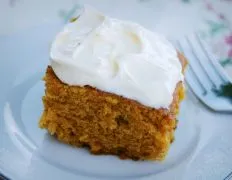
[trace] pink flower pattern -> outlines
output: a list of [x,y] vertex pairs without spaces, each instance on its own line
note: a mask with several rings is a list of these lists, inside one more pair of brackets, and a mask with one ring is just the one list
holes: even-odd
[[[205,5],[206,9],[218,17],[218,20],[215,21],[217,22],[212,25],[211,23],[211,32],[220,32],[219,23],[220,25],[220,27],[226,28],[230,33],[229,37],[228,35],[222,38],[224,38],[225,46],[220,48],[224,48],[229,49],[227,53],[227,57],[225,59],[221,59],[220,61],[224,67],[225,66],[228,64],[226,63],[231,64],[232,60],[232,34],[231,25],[227,18],[222,12],[218,12],[214,7],[212,3],[211,4],[208,0],[204,0]],[[232,0],[223,0],[225,1],[232,2]]]
[[231,58],[232,60],[232,34],[230,35],[225,37],[225,42],[230,48],[228,52],[228,58]]
[[214,9],[211,3],[206,2],[206,8],[211,11],[214,10]]
[[231,47],[232,45],[232,34],[230,35],[225,37],[225,40],[226,44],[230,45]]
[[232,47],[228,52],[228,57],[231,58],[232,58]]
[[218,15],[220,19],[225,20],[225,18],[224,14],[220,13]]

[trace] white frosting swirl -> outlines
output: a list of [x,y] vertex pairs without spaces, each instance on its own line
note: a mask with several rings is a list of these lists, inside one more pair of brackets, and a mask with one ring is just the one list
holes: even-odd
[[51,47],[51,65],[55,73],[61,81],[70,85],[76,85],[80,86],[89,85],[103,91],[113,93],[139,102],[144,105],[156,108],[168,108],[172,101],[174,91],[178,82],[183,80],[182,68],[177,55],[176,49],[162,36],[148,30],[137,24],[110,18],[95,10],[89,7],[84,10],[82,15],[74,22],[67,24],[62,31],[57,36]]

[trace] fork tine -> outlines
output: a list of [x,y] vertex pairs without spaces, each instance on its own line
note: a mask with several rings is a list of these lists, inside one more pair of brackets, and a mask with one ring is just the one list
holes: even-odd
[[232,179],[232,172],[231,172],[222,180],[228,180]]
[[[207,95],[207,91],[204,88],[201,83],[198,79],[198,76],[196,76],[193,70],[189,64],[188,71],[186,71],[186,73],[185,78],[187,83],[190,87],[198,96],[203,95],[203,96]],[[194,77],[196,78],[193,78]]]
[[[200,94],[203,95],[203,96],[207,94],[207,92],[205,88],[196,74],[196,72],[192,69],[191,64],[189,64],[187,69],[185,77],[187,84],[191,87],[195,87],[195,89],[192,89],[198,93],[196,94]],[[174,46],[182,52],[183,52],[183,50],[179,42],[171,41]],[[190,77],[195,77],[194,79]]]
[[198,42],[201,47],[202,51],[203,50],[209,61],[210,63],[211,61],[212,67],[213,67],[215,71],[221,79],[223,82],[224,83],[232,82],[232,81],[229,76],[228,76],[223,68],[220,63],[216,59],[212,53],[210,53],[210,52],[206,45],[205,46],[203,41],[202,41],[197,33],[195,33],[195,36]]
[[181,41],[177,41],[177,45],[178,45],[180,51],[181,51],[185,54],[188,59],[189,63],[189,65],[192,71],[194,76],[193,76],[198,82],[199,85],[200,83],[203,93],[203,94],[207,94],[204,91],[208,92],[207,91],[211,90],[212,86],[212,84],[209,80],[205,73],[201,67],[196,61],[194,56],[191,50],[191,46],[190,48],[188,44],[187,45],[186,39],[185,39]]
[[[201,49],[199,50],[203,56],[199,56],[198,53],[197,49],[195,49],[197,41],[195,37],[195,42],[194,46],[191,46],[192,43],[189,38],[189,40],[185,38],[184,40],[178,41],[171,41],[176,48],[185,54],[188,59],[189,63],[189,65],[185,75],[186,82],[193,92],[205,105],[213,110],[223,112],[232,112],[232,105],[230,101],[226,98],[219,97],[211,90],[213,83],[220,85],[225,82],[225,81],[220,78],[218,73],[220,73],[212,68],[214,68],[213,63],[206,61],[210,59],[206,56],[205,52]],[[205,64],[207,68],[207,66],[212,66],[210,70],[210,71],[207,69],[203,69]],[[213,82],[215,81],[211,75],[217,77],[217,82]],[[198,50],[201,45],[197,44]],[[206,58],[200,62],[201,58]],[[213,75],[212,72],[216,74]],[[197,61],[196,57],[198,57]],[[210,79],[209,77],[211,77],[211,81]]]
[[212,71],[212,67],[211,69],[207,63],[206,65],[204,59],[206,58],[201,58],[200,60],[199,55],[199,50],[200,52],[199,48],[196,47],[196,45],[193,40],[191,42],[190,37],[187,37],[186,35],[186,40],[189,45],[191,48],[191,50],[196,60],[203,70],[206,75],[210,81],[212,85],[212,88],[216,88],[220,86],[222,84],[221,80],[218,84],[218,81],[215,81],[215,78],[217,78],[213,72]]

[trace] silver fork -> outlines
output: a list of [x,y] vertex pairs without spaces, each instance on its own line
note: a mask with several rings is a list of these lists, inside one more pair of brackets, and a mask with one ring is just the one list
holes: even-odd
[[231,172],[222,180],[231,180],[232,178],[232,172]]
[[209,50],[205,44],[200,38],[198,34],[193,34],[192,36],[188,36],[174,43],[179,50],[185,55],[188,60],[189,64],[188,68],[186,72],[186,76],[185,76],[187,83],[198,98],[206,105],[210,108],[215,111],[228,112],[232,112],[232,103],[229,98],[219,97],[212,89],[219,89],[222,85],[227,83],[231,83],[231,79],[225,72],[223,68],[216,59],[213,54]]

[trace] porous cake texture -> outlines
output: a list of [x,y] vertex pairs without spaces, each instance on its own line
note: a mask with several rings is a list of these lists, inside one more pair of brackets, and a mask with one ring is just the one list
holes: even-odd
[[[89,147],[90,151],[95,154],[113,154],[117,155],[121,158],[126,158],[146,160],[163,160],[167,154],[171,143],[174,138],[174,131],[177,125],[177,115],[179,111],[179,106],[184,97],[184,91],[183,82],[178,83],[173,94],[173,100],[168,109],[163,108],[157,109],[145,106],[135,100],[126,98],[118,95],[102,91],[90,86],[71,86],[64,83],[56,76],[52,68],[48,66],[44,79],[45,83],[45,95],[43,98],[44,110],[39,124],[41,128],[47,129],[50,134],[55,136],[58,140],[78,147],[85,146]],[[179,53],[178,55],[184,71],[187,62],[184,56]]]

